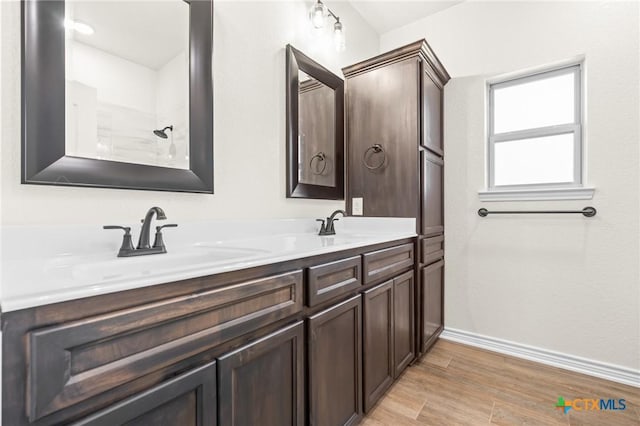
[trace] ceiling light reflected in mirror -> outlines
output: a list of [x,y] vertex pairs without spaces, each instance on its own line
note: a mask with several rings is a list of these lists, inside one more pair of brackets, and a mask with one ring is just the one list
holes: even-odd
[[76,31],[81,34],[88,35],[93,35],[95,31],[91,26],[85,23],[71,20],[72,19],[64,19],[64,27],[68,30]]

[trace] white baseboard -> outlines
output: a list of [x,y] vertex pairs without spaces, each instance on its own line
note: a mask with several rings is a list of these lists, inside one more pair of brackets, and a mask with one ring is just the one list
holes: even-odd
[[504,340],[456,329],[445,328],[440,336],[444,339],[528,360],[612,381],[640,388],[640,371],[629,368],[565,354],[544,349]]

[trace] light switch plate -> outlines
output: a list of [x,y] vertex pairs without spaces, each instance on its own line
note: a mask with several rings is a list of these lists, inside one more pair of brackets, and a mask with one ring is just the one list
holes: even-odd
[[363,215],[363,200],[362,196],[357,198],[352,198],[352,205],[351,203],[352,211],[352,215]]

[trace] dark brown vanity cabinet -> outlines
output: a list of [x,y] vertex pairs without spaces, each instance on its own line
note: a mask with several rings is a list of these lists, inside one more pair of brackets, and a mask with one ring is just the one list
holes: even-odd
[[361,322],[361,296],[357,295],[309,318],[308,368],[309,384],[309,424],[315,426],[336,426],[357,424],[362,414],[362,384],[361,361],[362,345]]
[[[13,426],[86,425],[238,426],[251,425],[290,425],[339,426],[356,424],[362,418],[363,408],[370,409],[414,357],[414,279],[416,238],[405,239],[246,269],[9,312],[2,313],[2,386],[8,392],[2,392],[2,423]],[[437,274],[434,269],[424,281],[437,287]],[[428,311],[428,328],[437,321],[437,311]]]
[[219,358],[218,362],[219,376],[219,426],[243,426],[258,425],[267,426],[304,425],[304,330],[302,321],[242,347]]
[[383,283],[363,293],[363,388],[364,408],[365,414],[369,411],[414,358],[414,338],[413,334],[414,314],[414,299],[413,272],[410,271],[393,279]]
[[[444,236],[444,195],[443,94],[444,86],[450,77],[426,41],[421,40],[343,69],[346,81],[346,141],[348,157],[347,170],[347,211],[353,215],[353,198],[362,198],[363,216],[415,217],[419,241],[417,257],[421,267],[442,258],[443,253],[429,252],[428,262],[423,262],[422,241],[427,238]],[[421,294],[424,286],[420,282],[422,278],[417,276],[415,305],[417,320],[415,326],[416,349],[421,355],[436,339],[426,342],[422,339],[427,334],[422,328],[426,321],[425,295]],[[429,299],[429,307],[438,301]]]

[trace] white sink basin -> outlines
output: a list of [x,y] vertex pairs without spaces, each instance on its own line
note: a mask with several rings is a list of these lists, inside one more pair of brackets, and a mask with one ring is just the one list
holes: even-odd
[[196,269],[200,266],[220,265],[231,262],[236,262],[262,255],[268,252],[264,250],[229,247],[202,247],[198,246],[181,251],[162,254],[146,255],[123,258],[116,258],[71,256],[59,258],[49,264],[49,269],[58,275],[62,274],[72,279],[95,281],[111,280],[126,276],[130,277],[160,275],[169,270],[173,272],[181,270]]
[[289,253],[357,243],[365,239],[376,238],[378,235],[374,233],[367,234],[363,233],[337,233],[339,234],[328,236],[320,236],[316,234],[298,234],[280,235],[276,237],[265,237],[227,241],[218,241],[200,242],[194,245],[202,250],[207,249],[225,247],[229,248],[234,247],[243,248],[249,245],[259,252],[266,253]]
[[169,253],[137,256],[124,258],[116,258],[115,253],[86,255],[69,254],[57,256],[49,261],[45,267],[45,274],[69,282],[101,283],[129,279],[159,277],[184,271],[195,271],[207,268],[223,267],[230,264],[253,261],[277,253],[294,253],[353,244],[364,239],[374,238],[377,234],[355,233],[341,233],[331,236],[320,236],[313,234],[296,234],[237,240],[199,242],[188,246],[173,247]]

